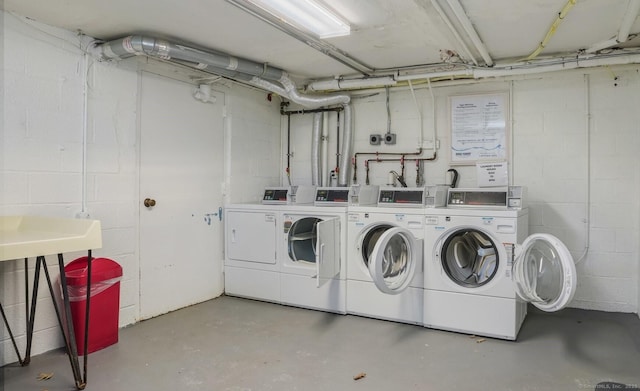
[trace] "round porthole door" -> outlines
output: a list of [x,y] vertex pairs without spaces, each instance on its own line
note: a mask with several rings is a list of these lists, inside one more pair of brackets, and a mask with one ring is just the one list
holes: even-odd
[[575,293],[577,282],[575,265],[572,257],[566,246],[555,236],[547,234],[535,234],[528,237],[519,247],[513,267],[513,275],[518,295],[524,300],[531,303],[543,311],[552,312],[562,309],[571,301]]
[[409,285],[414,277],[418,262],[422,262],[422,242],[417,240],[410,231],[400,227],[388,228],[377,240],[373,250],[369,259],[368,268],[373,281],[376,286],[381,292],[389,294],[398,294],[404,291]]

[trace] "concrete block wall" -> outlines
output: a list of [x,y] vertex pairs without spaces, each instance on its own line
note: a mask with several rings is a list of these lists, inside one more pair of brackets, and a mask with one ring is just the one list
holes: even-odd
[[[57,29],[9,14],[4,14],[4,102],[2,168],[3,194],[0,205],[3,215],[26,214],[65,217],[75,217],[84,209],[93,218],[101,220],[103,231],[103,248],[94,251],[94,256],[104,256],[114,259],[123,266],[124,274],[121,284],[121,304],[120,325],[135,323],[138,316],[138,278],[136,196],[137,148],[136,139],[137,74],[133,71],[91,62],[87,73],[88,119],[86,136],[84,132],[84,90],[85,62],[78,37],[73,33]],[[26,342],[25,333],[24,261],[2,262],[0,269],[2,302],[22,350]],[[35,326],[33,355],[62,345],[62,339],[46,284],[41,280]],[[2,345],[1,364],[17,360],[4,326],[0,337]],[[48,256],[47,261],[55,285],[59,276],[56,257]],[[83,140],[87,137],[86,174],[83,174]],[[64,254],[67,262],[86,253]],[[33,276],[34,259],[27,270]]]
[[232,188],[227,189],[225,203],[259,202],[262,198],[264,189],[267,186],[280,186],[282,175],[280,168],[282,160],[280,135],[281,129],[281,119],[279,114],[280,100],[276,98],[268,99],[268,94],[263,91],[242,88],[235,90],[234,94],[228,96],[225,134],[228,153],[226,161],[225,175],[227,183],[233,184]]
[[[425,184],[447,183],[446,171],[453,167],[460,173],[459,187],[477,187],[476,166],[452,166],[450,162],[449,96],[499,92],[511,94],[512,132],[510,169],[514,184],[527,186],[529,198],[529,231],[550,233],[557,236],[567,244],[578,264],[578,289],[571,306],[580,308],[637,313],[639,300],[640,238],[640,175],[637,169],[640,165],[640,112],[633,108],[638,106],[640,77],[638,67],[613,67],[609,69],[586,70],[487,82],[452,85],[433,83],[431,92],[426,84],[415,85],[413,94],[409,87],[391,88],[390,93],[391,132],[397,134],[397,145],[369,146],[369,134],[384,134],[387,130],[386,90],[353,94],[355,152],[413,152],[422,144],[429,147],[434,134],[440,144],[435,161],[425,163]],[[312,115],[306,115],[292,122],[292,145],[294,150],[310,150]],[[386,185],[390,169],[400,172],[400,163],[373,163],[369,175],[371,184]],[[310,183],[310,162],[296,157],[292,171],[300,184]],[[415,164],[406,162],[406,178],[410,187],[415,185]],[[358,162],[357,183],[365,184],[365,169],[362,157]],[[335,137],[330,137],[328,150],[335,151]],[[587,240],[590,246],[587,255],[583,257]],[[432,156],[432,149],[422,153],[427,157]],[[420,118],[422,118],[422,139],[420,135]],[[331,126],[335,133],[335,120]]]
[[[27,214],[66,217],[76,217],[85,204],[90,217],[101,220],[103,231],[103,248],[95,251],[94,255],[112,258],[123,266],[120,303],[120,325],[124,326],[139,321],[139,272],[138,225],[139,159],[138,127],[139,71],[143,69],[190,81],[194,75],[176,74],[177,69],[143,61],[125,61],[117,64],[89,61],[87,77],[88,97],[86,175],[83,174],[83,110],[84,60],[76,34],[3,13],[4,64],[2,78],[4,87],[0,144],[0,213],[7,215]],[[228,202],[255,201],[265,185],[277,185],[280,180],[279,168],[281,160],[279,102],[266,100],[266,93],[229,83],[214,86],[226,93],[227,119],[224,143],[227,166],[225,187]],[[25,332],[24,261],[0,262],[0,298],[22,353],[26,343]],[[32,353],[36,354],[62,346],[62,339],[46,284],[41,280]],[[17,359],[5,328],[0,326],[0,366]],[[48,256],[47,261],[54,280],[58,278],[57,258]],[[65,261],[87,254],[65,254]],[[34,260],[30,261],[29,272],[33,277]],[[239,155],[240,159],[229,159],[230,154]],[[83,188],[86,182],[86,195],[83,203]]]
[[632,196],[640,191],[640,178],[637,171],[631,168],[640,166],[640,159],[635,151],[640,147],[639,113],[632,108],[637,106],[640,96],[637,91],[640,80],[636,66],[551,75],[540,80],[524,80],[514,82],[514,170],[516,182],[528,185],[530,201],[530,232],[549,232],[562,239],[571,250],[577,263],[578,289],[572,307],[638,313],[638,277],[640,230],[638,219],[640,212],[638,197]]
[[[0,180],[3,184],[2,214],[44,214],[70,217],[80,209],[82,189],[81,163],[82,159],[82,88],[81,57],[78,50],[71,45],[60,45],[59,42],[72,42],[75,38],[72,34],[40,26],[36,29],[9,15],[4,15],[4,73],[2,176]],[[2,279],[1,298],[21,347],[25,347],[24,261],[0,263]],[[38,312],[35,320],[34,353],[49,350],[53,346],[60,346],[62,340],[46,283],[42,282],[39,291]],[[2,326],[0,364],[17,360],[6,331]],[[56,258],[50,256],[47,260],[54,282],[58,276]],[[30,261],[28,273],[33,276],[34,259]]]

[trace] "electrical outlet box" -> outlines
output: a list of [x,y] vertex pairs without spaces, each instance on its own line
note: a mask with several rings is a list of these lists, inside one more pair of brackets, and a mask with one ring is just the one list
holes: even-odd
[[395,145],[396,143],[396,134],[392,133],[386,133],[384,139],[385,144],[390,145]]
[[80,211],[76,213],[76,218],[83,219],[90,219],[91,217],[90,213],[87,211]]
[[380,145],[382,141],[382,136],[379,134],[371,134],[369,137],[370,146],[371,145]]

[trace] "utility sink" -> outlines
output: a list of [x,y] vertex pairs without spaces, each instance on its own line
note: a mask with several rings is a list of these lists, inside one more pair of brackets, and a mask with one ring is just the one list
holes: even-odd
[[0,261],[19,259],[93,249],[97,249],[102,247],[101,225],[99,220],[95,220],[33,216],[0,216]]

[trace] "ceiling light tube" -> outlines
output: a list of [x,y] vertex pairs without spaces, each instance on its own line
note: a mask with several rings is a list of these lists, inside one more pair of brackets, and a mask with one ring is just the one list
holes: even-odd
[[348,35],[350,34],[350,25],[333,11],[319,1],[313,0],[297,0],[293,1],[275,0],[245,0],[248,2],[260,8],[281,19],[285,22],[297,28],[312,32],[322,39]]

